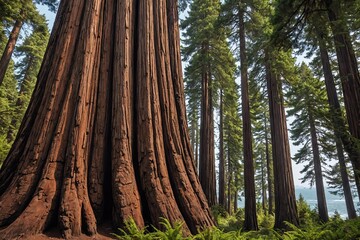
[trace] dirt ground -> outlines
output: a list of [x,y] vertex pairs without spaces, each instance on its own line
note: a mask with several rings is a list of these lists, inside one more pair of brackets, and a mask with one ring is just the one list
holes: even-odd
[[[111,226],[107,225],[105,226],[101,226],[98,230],[98,234],[94,236],[88,236],[84,234],[78,237],[74,237],[68,240],[107,240],[116,239],[115,237],[110,234],[115,231],[114,230]],[[62,239],[60,231],[56,229],[53,229],[48,232],[44,234],[40,234],[32,236],[20,236],[14,239],[15,240],[58,240]]]

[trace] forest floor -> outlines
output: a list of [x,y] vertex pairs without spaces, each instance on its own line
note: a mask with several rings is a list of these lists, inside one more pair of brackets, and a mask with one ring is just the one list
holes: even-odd
[[[88,236],[84,234],[81,235],[77,237],[74,237],[68,240],[107,240],[116,239],[115,237],[111,235],[112,231],[113,233],[114,231],[110,224],[104,224],[98,228],[98,234],[97,234],[93,236]],[[44,234],[40,234],[32,236],[21,236],[15,239],[18,240],[59,240],[64,239],[61,235],[61,233],[59,229],[52,229],[50,230]]]

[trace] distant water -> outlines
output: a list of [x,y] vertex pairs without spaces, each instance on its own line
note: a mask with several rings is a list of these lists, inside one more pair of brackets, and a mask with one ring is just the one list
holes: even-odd
[[[326,190],[326,197],[327,205],[329,216],[335,215],[334,214],[336,210],[344,220],[347,218],[347,213],[345,200],[344,198],[330,193]],[[300,194],[302,195],[305,200],[309,205],[311,209],[314,209],[317,205],[316,189],[314,188],[296,187],[295,190],[296,194],[296,198],[299,199]],[[354,198],[354,204],[356,209],[359,209],[360,207],[358,198]],[[244,198],[242,198],[239,202],[239,207],[244,207]]]
[[[345,198],[340,196],[334,195],[330,193],[326,190],[325,194],[327,203],[328,212],[330,216],[334,215],[335,211],[336,211],[340,214],[342,218],[346,219],[347,217],[347,212],[346,207]],[[317,205],[316,189],[314,187],[312,188],[297,187],[295,190],[297,199],[299,198],[300,194],[302,195],[306,202],[310,205],[311,209],[314,209]],[[354,198],[354,204],[356,209],[360,208],[359,207],[359,200],[358,198]]]

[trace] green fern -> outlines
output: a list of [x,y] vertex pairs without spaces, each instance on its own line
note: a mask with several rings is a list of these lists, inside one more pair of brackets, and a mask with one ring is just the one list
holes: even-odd
[[166,218],[161,218],[161,220],[160,224],[164,227],[164,231],[162,231],[154,227],[153,227],[155,231],[156,232],[152,233],[152,237],[154,237],[154,239],[171,240],[179,240],[183,239],[183,235],[182,230],[183,223],[181,222],[175,222],[173,227],[169,220],[165,219]]
[[134,220],[135,219],[129,219],[129,220],[125,222],[125,226],[124,229],[120,228],[117,230],[119,230],[121,235],[116,234],[114,233],[110,233],[118,239],[123,240],[144,240],[153,239],[150,235],[146,234],[146,228],[142,229],[139,229],[137,225]]
[[322,229],[321,226],[307,226],[304,230],[288,222],[284,222],[291,230],[284,233],[283,238],[285,240],[292,240],[296,239],[301,240],[329,240],[334,239],[334,235],[331,230]]

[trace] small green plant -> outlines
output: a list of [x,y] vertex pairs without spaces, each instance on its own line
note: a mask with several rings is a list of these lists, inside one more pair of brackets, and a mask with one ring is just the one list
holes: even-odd
[[291,230],[284,233],[283,238],[285,240],[322,240],[333,239],[334,235],[331,231],[324,229],[321,228],[321,226],[311,225],[307,225],[307,227],[303,229],[300,228],[290,223],[286,222],[286,224]]
[[241,236],[241,232],[240,231],[236,231],[224,232],[218,228],[214,227],[205,230],[190,238],[188,239],[201,240],[239,240],[246,239]]
[[154,227],[153,227],[155,230],[156,231],[152,234],[154,238],[168,240],[179,240],[183,239],[183,235],[182,230],[183,223],[181,222],[175,222],[174,226],[166,219],[165,218],[161,218],[161,222],[160,223],[164,228],[164,230],[162,231]]
[[242,232],[239,225],[239,220],[233,215],[229,215],[225,218],[220,216],[217,218],[220,220],[219,227],[214,227],[206,229],[193,236],[184,236],[183,231],[183,223],[179,222],[172,224],[166,219],[160,219],[161,230],[154,227],[139,229],[134,220],[131,219],[125,223],[125,227],[119,230],[119,234],[113,234],[117,239],[124,240],[148,240],[152,239],[159,240],[231,240],[254,240],[258,239],[265,240],[274,240],[278,239],[285,240],[339,240],[337,239],[347,240],[360,239],[360,218],[349,220],[344,220],[338,217],[332,217],[329,222],[323,224],[316,222],[308,216],[311,219],[305,219],[305,223],[299,227],[289,223],[286,224],[290,230],[283,233],[276,232],[272,227],[273,219],[272,215],[264,215],[258,214],[260,230],[258,231]]
[[119,230],[121,235],[120,235],[113,233],[111,234],[114,236],[118,239],[125,240],[144,240],[151,239],[146,233],[146,228],[140,230],[133,219],[129,219],[129,220],[125,222],[125,226],[124,229],[120,228],[117,230]]

